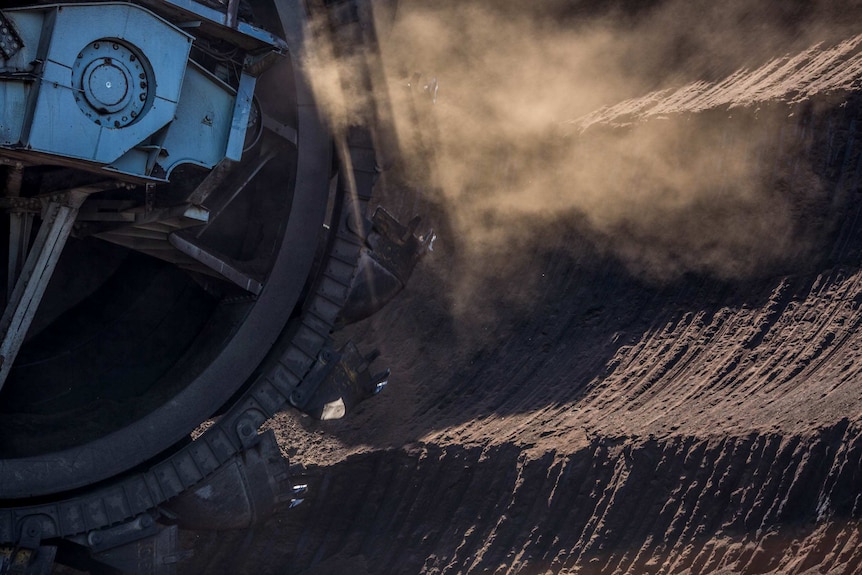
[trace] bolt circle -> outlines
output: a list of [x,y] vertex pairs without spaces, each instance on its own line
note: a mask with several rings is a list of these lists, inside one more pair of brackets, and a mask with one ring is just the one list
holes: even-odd
[[[83,48],[72,66],[72,78],[76,102],[83,113],[98,125],[115,129],[122,128],[136,121],[146,113],[145,107],[150,100],[151,69],[143,56],[133,47],[122,42],[102,39]],[[110,56],[100,54],[99,49],[102,43],[111,46]]]

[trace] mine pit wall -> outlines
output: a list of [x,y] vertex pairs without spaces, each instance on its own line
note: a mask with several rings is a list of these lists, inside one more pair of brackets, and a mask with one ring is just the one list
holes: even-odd
[[[795,159],[812,168],[822,183],[824,204],[809,206],[815,218],[832,208],[841,210],[818,252],[792,272],[735,282],[694,275],[661,285],[633,281],[607,260],[594,270],[581,259],[558,254],[538,259],[557,283],[536,298],[533,313],[479,352],[452,365],[443,382],[435,381],[432,360],[409,356],[413,402],[406,434],[424,438],[423,442],[352,456],[341,462],[309,469],[316,495],[307,508],[282,521],[302,525],[302,533],[278,538],[287,545],[253,553],[283,553],[285,569],[299,573],[492,573],[496,574],[621,573],[862,573],[862,499],[862,429],[859,418],[859,303],[862,299],[859,179],[862,164],[858,97],[849,96],[849,104],[826,107],[800,120],[791,105],[774,139],[800,155]],[[429,295],[420,288],[413,303],[397,303],[377,320],[390,338],[395,318]],[[336,434],[344,439],[384,414],[375,408]],[[426,339],[445,341],[445,327],[423,324]],[[352,441],[376,443],[360,433]],[[784,157],[792,173],[794,157]],[[530,346],[541,352],[524,357]]]
[[207,566],[207,572],[267,573],[265,565],[279,565],[279,572],[319,574],[490,573],[500,574],[615,573],[862,573],[862,503],[858,494],[862,475],[862,429],[845,421],[803,437],[753,433],[742,437],[674,437],[663,439],[600,439],[570,455],[549,452],[538,458],[525,458],[520,448],[506,444],[487,449],[417,445],[352,457],[334,466],[308,469],[316,495],[305,508],[278,515],[259,531],[269,535],[252,540],[246,535],[241,558],[216,555]]
[[[350,457],[343,462],[310,470],[317,495],[293,520],[305,527],[302,536],[292,539],[283,564],[295,572],[444,573],[544,574],[549,573],[862,573],[862,500],[862,430],[859,419],[858,302],[862,300],[859,221],[860,131],[858,97],[803,116],[802,108],[776,104],[788,118],[774,132],[775,148],[795,151],[776,160],[774,177],[788,177],[797,161],[811,167],[823,186],[822,204],[805,206],[816,219],[830,209],[841,209],[821,248],[789,274],[726,282],[695,275],[664,285],[634,282],[605,262],[596,272],[560,254],[544,261],[558,283],[535,300],[535,317],[518,324],[508,337],[476,355],[442,386],[419,374],[421,394],[412,416],[417,435],[431,427],[426,443]],[[523,357],[528,338],[542,353]],[[569,297],[579,305],[544,308]],[[731,132],[748,110],[727,121]],[[565,442],[585,447],[561,452]],[[486,446],[463,447],[472,441]]]
[[[287,415],[273,423],[285,451],[308,466],[309,499],[295,510],[279,510],[273,519],[247,533],[187,534],[199,549],[188,572],[335,574],[551,574],[862,573],[862,387],[862,337],[858,332],[862,294],[862,187],[862,108],[857,94],[833,95],[812,106],[769,103],[786,118],[771,135],[777,148],[795,151],[774,164],[779,177],[792,176],[795,164],[810,168],[823,188],[815,204],[798,203],[800,221],[822,225],[818,249],[786,269],[741,280],[722,280],[694,272],[661,284],[639,280],[606,251],[574,254],[530,245],[534,268],[517,270],[493,281],[516,280],[530,272],[548,273],[548,283],[535,293],[529,311],[500,323],[479,348],[459,349],[446,299],[449,260],[444,239],[437,270],[432,262],[418,271],[410,290],[373,318],[348,332],[382,351],[391,363],[394,382],[382,397],[342,422],[322,427]],[[590,234],[566,228],[568,236],[589,245]],[[729,130],[743,122],[750,109],[735,111]]]

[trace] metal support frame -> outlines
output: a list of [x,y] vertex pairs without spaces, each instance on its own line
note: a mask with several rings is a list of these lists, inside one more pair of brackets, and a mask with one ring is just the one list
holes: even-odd
[[142,3],[156,11],[170,12],[175,19],[194,22],[198,26],[205,26],[216,35],[247,49],[255,49],[268,48],[283,52],[287,51],[287,45],[284,40],[273,34],[238,19],[239,1],[230,1],[226,10],[222,11],[212,8],[194,0],[142,0]]
[[[267,164],[278,155],[278,148],[273,148],[262,154],[253,161],[241,164],[227,174],[231,178],[218,191],[217,195],[211,195],[212,190],[204,191],[198,200],[209,209],[208,225],[212,223],[219,218],[224,211],[239,195]],[[206,226],[199,229],[196,235],[200,237],[206,230]]]
[[16,283],[20,275],[22,266],[28,253],[34,213],[26,212],[10,212],[10,223],[8,257],[7,282],[8,289],[7,302],[11,299],[12,293],[12,288]]
[[241,267],[240,262],[236,262],[225,256],[218,253],[213,250],[209,250],[197,244],[194,238],[183,236],[173,233],[168,236],[169,243],[176,249],[215,272],[218,276],[228,280],[245,290],[258,296],[263,288],[263,282]]
[[[7,288],[6,301],[11,297],[13,287],[16,282],[27,254],[32,224],[32,213],[19,209],[10,209],[10,221],[8,255],[7,276]],[[23,175],[23,164],[17,163],[10,167],[5,184],[5,198],[20,198],[20,194]]]
[[2,389],[31,324],[75,221],[79,208],[88,196],[103,189],[89,186],[74,189],[64,193],[52,195],[43,211],[42,217],[43,222],[10,296],[0,322],[0,333],[2,337],[0,344],[0,389]]
[[[238,161],[242,159],[245,137],[253,104],[253,97],[257,78],[243,71],[240,76],[239,86],[237,90],[229,136],[225,153],[225,157],[231,160]],[[247,63],[251,63],[252,59],[246,58]]]

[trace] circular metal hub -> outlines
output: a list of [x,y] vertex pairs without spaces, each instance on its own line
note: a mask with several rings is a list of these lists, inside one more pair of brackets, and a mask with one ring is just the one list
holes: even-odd
[[152,84],[152,79],[143,59],[134,49],[114,40],[102,39],[91,43],[78,54],[72,71],[75,99],[82,112],[97,124],[113,128],[121,128],[134,122],[142,113],[149,96],[149,88]]

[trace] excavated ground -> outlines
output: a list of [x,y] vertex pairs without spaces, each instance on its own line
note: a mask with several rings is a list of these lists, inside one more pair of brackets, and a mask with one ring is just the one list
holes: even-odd
[[[520,236],[504,248],[519,265],[508,265],[494,254],[481,262],[459,245],[456,229],[434,193],[389,186],[383,203],[398,215],[425,214],[440,236],[434,253],[419,266],[408,289],[379,314],[337,335],[379,349],[392,374],[390,387],[340,422],[318,422],[290,412],[270,424],[293,463],[303,463],[311,495],[298,509],[277,509],[272,519],[246,532],[184,534],[197,555],[183,566],[188,573],[404,574],[713,573],[862,573],[862,203],[862,102],[853,90],[860,77],[858,39],[841,52],[815,50],[782,72],[736,77],[732,103],[725,85],[698,84],[608,109],[581,122],[585,142],[614,137],[618,130],[652,130],[658,121],[719,135],[715,161],[730,155],[754,130],[767,145],[765,182],[780,193],[806,246],[792,256],[738,278],[696,269],[657,279],[637,268],[575,211],[537,222],[529,241]],[[707,226],[718,207],[707,202],[677,214],[668,226]],[[774,240],[767,229],[756,232],[764,245]]]

